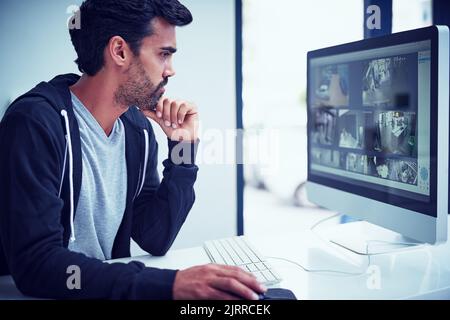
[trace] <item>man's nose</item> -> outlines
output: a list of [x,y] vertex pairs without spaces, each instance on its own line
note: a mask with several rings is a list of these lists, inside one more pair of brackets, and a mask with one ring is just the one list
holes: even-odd
[[171,77],[175,75],[175,70],[171,67],[167,68],[166,68],[163,73],[163,78],[167,78]]

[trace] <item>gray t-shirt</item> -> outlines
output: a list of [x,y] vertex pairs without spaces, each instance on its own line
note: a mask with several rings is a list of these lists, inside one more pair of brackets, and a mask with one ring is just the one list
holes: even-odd
[[82,181],[80,194],[74,222],[74,228],[76,240],[69,243],[69,249],[100,260],[110,259],[115,238],[122,220],[125,208],[127,189],[127,173],[125,153],[125,130],[120,118],[116,121],[109,138],[95,118],[76,96],[72,92],[72,101],[76,118],[79,125],[82,154]]

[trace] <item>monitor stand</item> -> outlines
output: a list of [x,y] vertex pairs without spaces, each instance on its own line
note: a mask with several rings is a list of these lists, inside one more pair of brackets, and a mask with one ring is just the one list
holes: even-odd
[[324,238],[336,245],[360,255],[390,253],[397,250],[415,247],[424,243],[405,237],[400,234],[376,225],[363,221],[357,221],[338,225],[328,228],[323,228],[318,233]]

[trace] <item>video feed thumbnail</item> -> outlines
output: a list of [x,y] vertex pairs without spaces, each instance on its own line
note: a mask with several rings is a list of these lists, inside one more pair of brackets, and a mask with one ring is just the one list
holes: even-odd
[[378,157],[374,157],[370,159],[373,170],[373,175],[381,178],[413,185],[417,185],[417,161],[409,161],[394,159],[385,159]]
[[398,56],[396,57],[378,59],[366,62],[364,66],[363,81],[363,106],[409,106],[411,99],[408,85],[409,81],[408,76],[407,56]]
[[365,175],[369,174],[370,170],[370,168],[368,164],[368,157],[365,155],[358,154],[352,153],[348,153],[343,155],[344,159],[343,163],[345,163],[345,170],[358,173],[365,174]]
[[313,105],[316,107],[326,106],[331,107],[348,106],[349,102],[348,85],[349,87],[349,70],[348,65],[333,65],[320,68],[316,71],[315,83],[314,100]]
[[328,109],[317,109],[313,111],[314,122],[314,126],[311,135],[313,144],[314,143],[328,145],[333,145],[336,133],[336,110]]
[[376,120],[375,125],[376,132],[374,144],[374,150],[385,153],[401,154],[406,156],[415,157],[417,153],[416,124],[416,112],[409,112],[389,111],[383,112],[377,111],[374,116]]
[[364,149],[366,114],[361,111],[356,111],[345,109],[344,110],[340,109],[338,115],[339,113],[339,147],[347,148]]
[[312,158],[312,162],[317,164],[324,165],[330,167],[339,168],[340,166],[340,155],[339,151],[325,149],[319,148],[312,148],[311,150]]

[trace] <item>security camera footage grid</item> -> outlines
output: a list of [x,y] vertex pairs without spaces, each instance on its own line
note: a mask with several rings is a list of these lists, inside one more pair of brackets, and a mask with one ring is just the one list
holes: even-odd
[[312,121],[309,131],[311,144],[310,155],[312,163],[345,171],[416,186],[418,182],[417,86],[417,53],[331,65],[318,66],[312,69],[312,86],[310,93],[310,117]]

